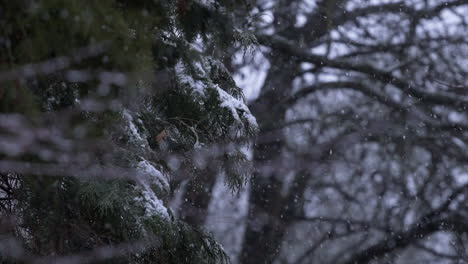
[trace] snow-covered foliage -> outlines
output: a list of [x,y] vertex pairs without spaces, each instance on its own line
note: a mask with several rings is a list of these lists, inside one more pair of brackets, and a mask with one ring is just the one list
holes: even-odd
[[[255,119],[246,105],[241,90],[237,86],[224,65],[215,59],[198,54],[197,59],[193,60],[188,63],[181,60],[177,64],[175,68],[179,85],[189,93],[192,94],[200,107],[199,111],[213,111],[219,115],[213,117],[214,120],[224,118],[228,118],[231,124],[226,130],[232,129],[238,132],[237,137],[245,137],[253,134],[257,129],[257,124]],[[220,133],[227,133],[231,131],[224,131]],[[225,120],[219,120],[220,123]]]
[[138,171],[143,175],[141,181],[143,198],[135,198],[145,204],[145,212],[147,216],[155,216],[153,215],[161,216],[167,219],[169,218],[168,209],[164,205],[162,201],[158,198],[154,189],[159,190],[163,190],[168,192],[170,188],[169,186],[168,179],[158,170],[152,165],[147,161],[145,160],[138,163],[137,167]]
[[141,148],[149,148],[149,145],[145,135],[144,136],[140,130],[137,127],[136,121],[141,125],[141,121],[142,120],[138,119],[135,120],[133,116],[132,117],[132,112],[126,109],[122,111],[122,117],[125,121],[125,124],[126,134],[128,138],[128,143]]

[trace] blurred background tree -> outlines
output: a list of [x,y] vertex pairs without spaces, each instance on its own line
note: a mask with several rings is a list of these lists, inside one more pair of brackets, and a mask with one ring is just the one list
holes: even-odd
[[222,185],[215,186],[206,224],[238,263],[463,263],[467,261],[466,189],[467,89],[468,84],[466,60],[468,56],[467,21],[468,5],[467,1],[352,1],[275,1],[250,1],[247,9],[236,9],[237,17],[248,17],[247,26],[254,32],[259,45],[248,53],[232,49],[229,63],[238,84],[245,89],[250,108],[257,119],[260,130],[252,150],[255,172],[247,193],[221,201]]
[[256,171],[250,190],[245,234],[241,246],[239,263],[463,263],[467,261],[466,175],[468,79],[467,1],[448,0],[438,1],[358,1],[348,0],[326,1],[261,1],[250,1],[251,25],[260,45],[253,54],[242,59],[241,52],[234,54],[233,67],[239,84],[252,85],[249,105],[259,124],[260,130],[253,152]]

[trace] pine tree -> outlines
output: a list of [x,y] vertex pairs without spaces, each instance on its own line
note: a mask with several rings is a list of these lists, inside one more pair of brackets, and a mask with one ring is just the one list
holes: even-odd
[[[242,149],[257,130],[255,119],[245,105],[241,90],[237,86],[215,52],[208,53],[205,47],[225,48],[239,41],[253,40],[248,33],[235,28],[229,15],[230,1],[202,1],[188,0],[154,1],[106,0],[100,1],[26,0],[0,2],[2,36],[0,44],[0,140],[3,146],[0,150],[1,202],[0,219],[18,219],[10,228],[0,229],[0,234],[14,238],[16,248],[7,252],[0,250],[0,259],[8,263],[18,261],[28,262],[33,258],[88,253],[106,246],[132,245],[112,256],[113,261],[125,263],[223,263],[229,261],[221,246],[206,232],[176,219],[166,205],[168,196],[174,188],[175,172],[187,178],[196,178],[204,171],[200,156],[226,171],[229,186],[234,190],[242,187],[249,172],[249,162]],[[99,254],[90,259],[99,260]]]

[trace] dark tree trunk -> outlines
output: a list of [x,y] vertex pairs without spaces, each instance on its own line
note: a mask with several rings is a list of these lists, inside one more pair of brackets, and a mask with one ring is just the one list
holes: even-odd
[[281,183],[275,182],[273,176],[263,181],[259,176],[254,182],[251,191],[249,215],[248,222],[244,239],[244,247],[240,259],[240,263],[244,264],[257,263],[255,264],[272,263],[274,259],[280,250],[284,234],[288,225],[280,216],[281,208],[283,203],[280,192],[281,190]]
[[205,222],[208,212],[208,208],[212,194],[211,195],[216,179],[216,173],[212,172],[208,172],[203,176],[192,179],[188,182],[182,197],[182,203],[179,209],[179,218],[192,225],[197,226],[203,226]]
[[[259,122],[260,132],[254,150],[254,162],[256,169],[252,182],[250,193],[249,213],[242,251],[240,257],[240,264],[253,264],[272,263],[280,249],[284,234],[289,224],[288,220],[283,217],[284,207],[286,199],[281,192],[283,183],[281,179],[283,178],[277,164],[283,147],[283,135],[281,130],[270,130],[270,128],[284,119],[286,109],[278,105],[290,89],[283,86],[290,84],[294,75],[294,68],[287,71],[283,69],[271,69],[259,100],[249,107]],[[288,65],[291,60],[277,57],[271,65]]]

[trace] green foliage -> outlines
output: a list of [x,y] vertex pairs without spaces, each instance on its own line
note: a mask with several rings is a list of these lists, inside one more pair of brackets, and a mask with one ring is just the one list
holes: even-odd
[[2,88],[0,88],[0,113],[12,113],[14,112],[32,116],[37,113],[38,108],[36,104],[35,99],[30,90],[23,86],[17,82],[10,81],[2,84]]
[[149,255],[154,254],[161,256],[157,261],[157,263],[177,264],[178,263],[198,263],[202,264],[229,263],[229,258],[218,243],[210,236],[206,232],[198,230],[180,221],[177,221],[169,224],[163,221],[158,221],[158,219],[149,219],[146,223],[149,228],[160,235],[159,239],[160,245],[156,250],[148,254],[141,255],[140,258],[145,260],[152,259]]
[[[212,6],[205,6],[197,1],[127,0],[80,1],[48,0],[0,1],[0,25],[2,37],[5,41],[0,42],[0,72],[13,70],[28,64],[37,65],[61,56],[71,63],[63,69],[47,73],[35,72],[29,77],[0,83],[0,113],[20,113],[28,121],[31,136],[53,130],[57,137],[39,138],[36,146],[50,145],[57,157],[45,158],[48,154],[28,152],[18,156],[4,157],[15,161],[34,162],[50,166],[69,166],[68,170],[78,169],[74,176],[22,174],[11,195],[15,202],[15,213],[20,220],[14,234],[31,254],[43,256],[73,254],[107,245],[112,245],[156,238],[158,243],[145,252],[131,252],[115,260],[124,263],[226,263],[230,261],[218,243],[208,234],[173,218],[171,212],[164,205],[170,192],[166,175],[172,172],[160,156],[164,149],[187,158],[182,162],[193,168],[193,163],[186,153],[207,146],[236,141],[245,143],[256,131],[256,122],[243,102],[242,93],[222,63],[194,46],[192,41],[201,38],[206,46],[226,47],[239,37],[239,31],[232,26],[225,2],[217,2]],[[248,162],[240,147],[236,145],[215,158],[223,164],[231,187],[240,188],[245,181],[248,173],[240,169]],[[95,169],[106,168],[116,169],[109,175],[130,171],[135,178],[106,178],[104,174],[96,176],[91,171]],[[79,60],[77,50],[92,47],[97,44],[105,46],[105,52]],[[186,178],[197,177],[200,172],[194,168]],[[126,81],[108,84],[118,78],[120,73]],[[158,139],[162,131],[167,131],[168,138]],[[162,143],[170,143],[165,149],[161,148]],[[147,77],[149,72],[155,72],[155,76]],[[69,77],[77,73],[80,78]]]

